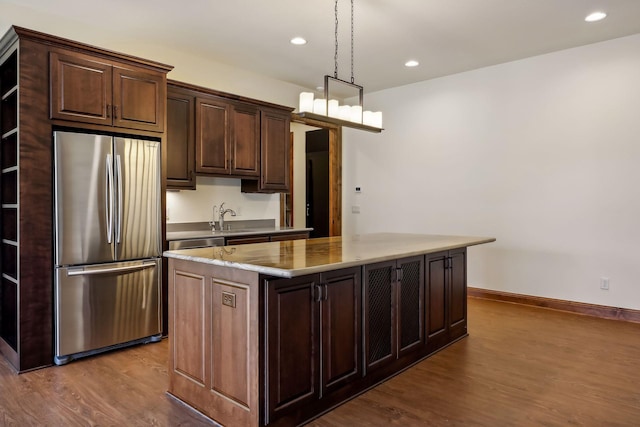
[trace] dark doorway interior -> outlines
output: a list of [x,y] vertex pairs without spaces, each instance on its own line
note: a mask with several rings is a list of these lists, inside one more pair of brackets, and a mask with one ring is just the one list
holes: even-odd
[[321,129],[306,132],[306,227],[312,227],[313,231],[309,234],[311,238],[329,236],[330,225],[329,210],[329,131],[326,129]]

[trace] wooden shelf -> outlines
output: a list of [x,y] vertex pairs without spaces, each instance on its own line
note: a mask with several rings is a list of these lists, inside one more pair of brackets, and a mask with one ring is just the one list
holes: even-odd
[[2,139],[6,139],[13,135],[18,133],[18,128],[16,127],[8,131],[2,135]]
[[11,88],[4,94],[2,96],[1,100],[4,100],[11,96],[12,94],[17,93],[18,87],[17,85],[16,85]]
[[18,361],[19,339],[19,331],[18,324],[20,285],[19,276],[18,207],[19,178],[18,173],[18,97],[17,60],[18,53],[16,49],[0,66],[0,132],[1,138],[0,157],[1,161],[0,190],[1,219],[0,226],[0,270],[1,274],[0,287],[0,350],[15,366]]

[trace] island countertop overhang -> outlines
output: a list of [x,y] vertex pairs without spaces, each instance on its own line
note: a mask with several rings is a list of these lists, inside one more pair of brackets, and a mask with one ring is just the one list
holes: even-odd
[[488,237],[414,234],[408,233],[376,233],[372,234],[353,235],[278,242],[259,243],[255,244],[165,251],[163,255],[166,257],[250,271],[277,277],[289,278],[355,266],[369,264],[418,255],[443,251],[493,242],[496,238]]

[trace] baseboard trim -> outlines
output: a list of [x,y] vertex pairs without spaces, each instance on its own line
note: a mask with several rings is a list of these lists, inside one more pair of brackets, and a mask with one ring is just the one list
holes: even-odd
[[500,291],[469,287],[468,292],[469,297],[498,301],[508,302],[539,307],[563,311],[607,319],[619,320],[640,323],[640,310],[629,309],[570,301],[518,294]]

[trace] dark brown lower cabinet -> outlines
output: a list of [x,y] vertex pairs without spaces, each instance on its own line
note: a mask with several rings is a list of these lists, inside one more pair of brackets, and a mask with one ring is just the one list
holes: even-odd
[[453,250],[426,255],[426,300],[427,310],[425,318],[427,327],[427,351],[433,351],[467,334],[467,312],[466,299],[467,295],[466,270],[466,248]]
[[403,259],[368,265],[364,266],[364,298],[365,364],[367,372],[383,367],[410,352],[420,350],[424,342],[423,314],[424,310],[424,256]]
[[291,419],[306,419],[318,412],[315,404],[326,395],[361,376],[360,298],[361,292],[360,267],[288,279],[275,279],[267,281],[266,326],[266,373],[267,393],[264,423],[268,424],[287,416]]

